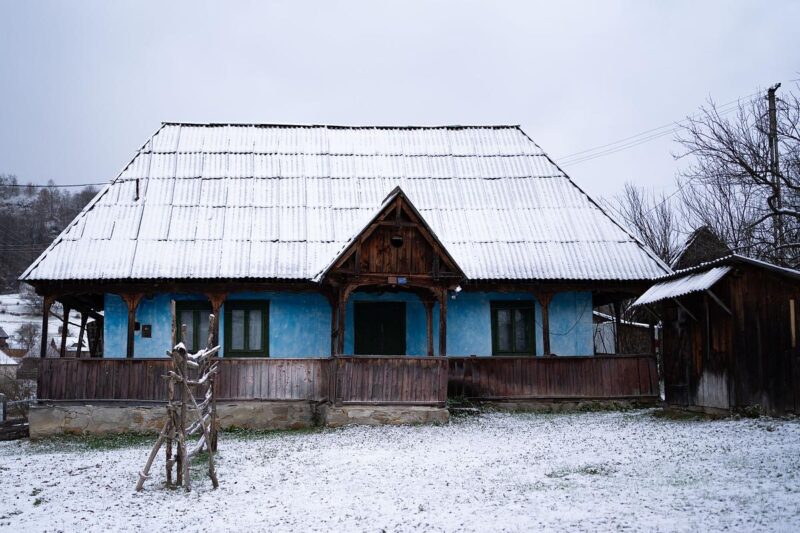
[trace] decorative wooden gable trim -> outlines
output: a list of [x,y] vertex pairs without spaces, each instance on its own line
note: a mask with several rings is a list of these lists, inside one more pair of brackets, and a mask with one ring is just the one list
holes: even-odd
[[390,278],[404,278],[409,283],[429,281],[457,283],[466,277],[463,272],[416,208],[398,186],[390,193],[377,213],[365,227],[350,242],[340,254],[323,273],[321,277],[339,276],[382,279],[384,283],[392,284]]

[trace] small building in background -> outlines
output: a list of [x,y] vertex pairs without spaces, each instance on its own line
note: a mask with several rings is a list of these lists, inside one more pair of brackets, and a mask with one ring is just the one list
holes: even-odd
[[800,298],[800,272],[736,254],[728,254],[722,257],[682,269],[662,278],[635,302],[633,306],[649,306],[662,317],[664,329],[662,349],[666,401],[668,405],[708,412],[726,412],[752,409],[768,414],[800,413],[800,355],[797,324]]

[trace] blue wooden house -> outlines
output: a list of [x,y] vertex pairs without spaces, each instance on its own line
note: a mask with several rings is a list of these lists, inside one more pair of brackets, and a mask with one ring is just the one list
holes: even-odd
[[224,357],[295,358],[347,355],[484,356],[593,355],[593,308],[642,293],[650,281],[670,270],[586,194],[517,126],[371,127],[164,123],[144,144],[133,158],[20,277],[46,298],[42,337],[47,338],[47,312],[55,300],[94,319],[90,356],[108,358],[160,357],[178,340],[193,349],[206,344],[209,313],[221,317],[214,332]]

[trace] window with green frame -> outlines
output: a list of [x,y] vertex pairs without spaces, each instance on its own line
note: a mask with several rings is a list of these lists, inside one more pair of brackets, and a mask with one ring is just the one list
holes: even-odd
[[535,355],[534,320],[534,301],[493,301],[490,306],[491,312],[492,345],[493,355]]
[[[177,342],[183,342],[189,352],[194,353],[202,347],[205,347],[207,342],[209,322],[209,316],[212,311],[210,303],[202,301],[177,301],[176,304],[176,332]],[[183,338],[182,325],[186,325],[186,339]]]
[[269,357],[268,329],[269,301],[247,300],[245,301],[226,301],[224,305],[224,355],[234,357]]

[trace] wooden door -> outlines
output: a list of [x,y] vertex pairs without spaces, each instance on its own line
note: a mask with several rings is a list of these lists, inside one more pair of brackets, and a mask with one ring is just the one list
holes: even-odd
[[404,355],[406,351],[406,302],[354,302],[354,355]]

